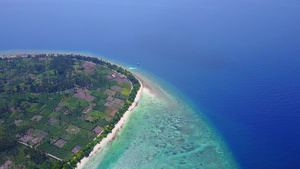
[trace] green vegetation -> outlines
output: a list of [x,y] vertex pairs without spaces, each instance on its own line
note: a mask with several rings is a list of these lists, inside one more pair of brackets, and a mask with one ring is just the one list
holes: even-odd
[[[110,133],[114,126],[119,120],[134,100],[140,85],[138,81],[131,73],[124,69],[99,59],[95,58],[78,55],[69,55],[39,54],[13,58],[0,58],[0,165],[8,160],[12,161],[14,167],[25,166],[28,168],[73,168],[84,156],[88,156],[94,146]],[[56,157],[56,159],[48,156],[44,153],[48,153]],[[98,135],[103,129],[102,135]],[[57,160],[58,157],[62,161]]]
[[130,90],[131,88],[131,84],[128,82],[125,82],[121,83],[118,85],[122,87]]
[[101,112],[97,111],[91,111],[87,114],[94,117],[100,119],[105,117],[105,114]]
[[130,94],[130,90],[126,88],[123,88],[122,92],[120,93],[123,95],[129,96],[128,95]]

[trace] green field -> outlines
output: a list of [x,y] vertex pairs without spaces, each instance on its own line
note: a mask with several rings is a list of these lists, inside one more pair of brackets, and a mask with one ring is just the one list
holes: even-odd
[[[50,168],[55,159],[44,156],[40,151],[51,154],[66,161],[70,161],[76,154],[71,152],[75,145],[82,147],[84,152],[88,152],[91,150],[86,148],[88,144],[92,142],[96,135],[94,128],[98,126],[104,127],[113,124],[120,116],[117,111],[114,118],[110,113],[114,110],[115,112],[126,102],[130,93],[131,84],[127,82],[119,84],[113,79],[108,79],[107,76],[112,74],[112,70],[102,65],[104,63],[114,69],[119,69],[119,68],[93,58],[86,58],[78,55],[61,55],[55,56],[51,54],[40,54],[14,58],[0,58],[0,164],[1,165],[8,159],[12,160],[15,167],[21,164],[26,166],[26,168]],[[32,146],[36,149],[31,149],[23,145],[18,143],[18,141]],[[122,105],[116,105],[116,101]]]
[[120,93],[123,95],[128,96],[130,94],[130,90],[126,88],[123,88],[122,92]]
[[97,111],[93,111],[95,110],[91,111],[87,114],[96,118],[97,118],[101,119],[105,117],[105,114],[101,112]]

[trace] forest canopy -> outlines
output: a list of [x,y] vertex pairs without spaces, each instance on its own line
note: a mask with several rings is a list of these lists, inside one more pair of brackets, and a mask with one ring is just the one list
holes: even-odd
[[[140,85],[137,79],[129,72],[122,68],[97,58],[71,54],[30,54],[17,57],[8,57],[0,58],[0,165],[11,160],[15,168],[23,165],[29,168],[69,168],[76,165],[84,156],[88,156],[94,146],[108,134],[119,120],[134,100]],[[45,153],[51,154],[50,158]]]

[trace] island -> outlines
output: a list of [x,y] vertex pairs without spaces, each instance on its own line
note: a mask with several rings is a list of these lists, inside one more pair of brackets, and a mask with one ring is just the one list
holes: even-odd
[[47,168],[58,169],[63,168],[67,169],[76,167],[79,162],[84,158],[89,156],[93,149],[97,145],[111,133],[125,113],[133,109],[137,104],[137,94],[140,92],[141,84],[137,78],[130,72],[116,65],[95,57],[91,57],[75,54],[57,54],[49,53],[47,54],[8,54],[0,57],[0,167],[7,168]]

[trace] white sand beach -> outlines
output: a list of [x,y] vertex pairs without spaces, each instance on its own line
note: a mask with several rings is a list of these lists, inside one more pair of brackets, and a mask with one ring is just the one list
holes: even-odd
[[133,103],[132,104],[124,114],[123,116],[115,126],[111,133],[108,134],[106,138],[102,139],[94,148],[92,152],[90,153],[89,157],[84,157],[77,165],[76,169],[82,169],[89,160],[89,158],[91,158],[100,150],[103,145],[109,141],[111,141],[117,134],[122,128],[122,127],[125,123],[129,116],[131,112],[138,104],[141,94],[141,93],[143,89],[143,85],[141,81],[137,78],[138,79],[141,86],[138,92],[137,93],[136,97]]

